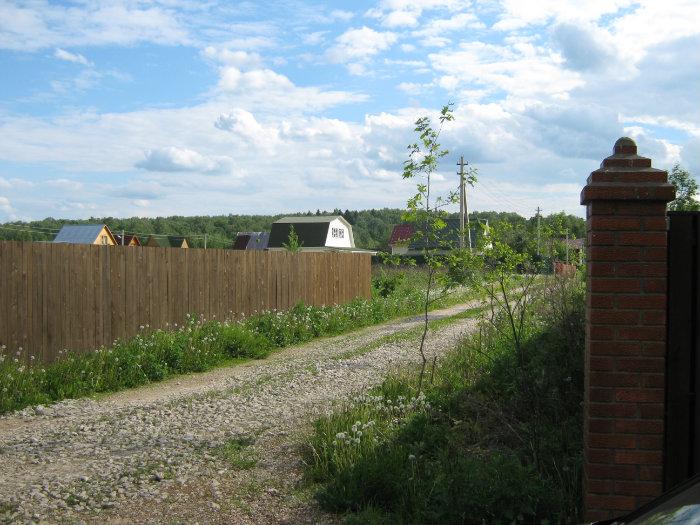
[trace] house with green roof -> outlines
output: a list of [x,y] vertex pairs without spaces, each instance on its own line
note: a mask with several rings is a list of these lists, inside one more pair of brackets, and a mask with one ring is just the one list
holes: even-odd
[[187,238],[183,236],[172,236],[153,234],[148,237],[148,239],[144,246],[151,247],[176,248],[190,248]]
[[268,250],[285,250],[284,244],[288,242],[292,227],[297,235],[301,251],[366,251],[355,248],[352,226],[345,218],[339,215],[335,216],[294,216],[284,217],[273,223],[267,246]]

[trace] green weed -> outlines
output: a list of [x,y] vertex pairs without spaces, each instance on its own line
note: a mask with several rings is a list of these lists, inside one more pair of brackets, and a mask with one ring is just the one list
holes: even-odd
[[[8,355],[0,345],[0,414],[32,405],[46,404],[59,400],[116,391],[164,380],[179,374],[204,371],[250,359],[263,359],[276,349],[306,342],[317,337],[337,335],[398,317],[418,313],[421,308],[421,288],[424,278],[420,270],[408,269],[392,293],[382,296],[377,292],[371,300],[358,298],[345,305],[310,306],[299,303],[288,311],[268,311],[237,321],[207,321],[195,316],[188,316],[185,324],[165,330],[144,331],[131,339],[117,342],[110,348],[103,348],[91,353],[60,352],[57,362],[44,365],[23,362],[19,355]],[[465,300],[465,292],[436,302],[434,308],[445,306],[450,302]]]
[[417,397],[418,378],[415,369],[386,379],[382,385],[331,414],[317,420],[304,453],[307,480],[317,485],[317,498],[324,509],[346,514],[347,523],[449,523],[470,524],[493,523],[575,523],[580,513],[581,459],[581,423],[583,332],[583,288],[578,280],[539,287],[517,352],[503,316],[486,311],[478,334],[465,340],[438,365],[433,382]]
[[233,467],[239,470],[248,470],[256,466],[258,462],[257,455],[249,448],[255,441],[251,438],[234,438],[220,448],[220,452]]

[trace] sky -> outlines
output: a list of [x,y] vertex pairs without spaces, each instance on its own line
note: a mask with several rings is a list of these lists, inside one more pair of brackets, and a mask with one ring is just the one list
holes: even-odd
[[207,0],[128,0],[56,2],[0,0],[0,222],[55,217],[70,218],[221,214],[260,214],[323,210],[404,207],[416,184],[400,177],[409,144],[415,141],[413,122],[424,115],[435,119],[442,105],[453,102],[455,120],[442,128],[440,141],[449,151],[434,179],[435,192],[444,194],[457,187],[456,162],[461,156],[478,171],[478,182],[468,193],[470,210],[514,211],[529,218],[538,206],[547,214],[562,211],[582,216],[578,193],[620,136],[634,137],[640,154],[652,158],[654,167],[669,169],[677,162],[696,175],[700,173],[700,8],[698,0],[368,0],[324,2],[281,0],[246,2]]

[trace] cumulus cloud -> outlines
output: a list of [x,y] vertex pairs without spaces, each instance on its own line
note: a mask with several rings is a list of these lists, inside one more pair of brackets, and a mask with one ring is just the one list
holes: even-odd
[[590,70],[595,71],[611,66],[616,62],[613,47],[607,36],[603,31],[598,31],[596,35],[592,31],[575,24],[562,23],[556,26],[553,32],[553,40],[562,53],[566,66],[574,70],[586,71]]
[[237,109],[232,112],[220,115],[215,123],[215,127],[221,130],[232,132],[252,143],[264,147],[269,150],[278,142],[279,136],[279,131],[272,127],[267,127],[260,124],[256,119],[252,113],[242,109]]
[[327,56],[332,62],[339,63],[345,63],[365,60],[387,49],[397,41],[397,34],[390,32],[379,32],[365,26],[361,28],[351,29],[337,37],[333,46],[327,50]]
[[55,48],[54,57],[60,60],[66,61],[79,64],[86,66],[92,66],[93,64],[84,56],[80,54],[76,53],[72,53],[68,51],[59,48]]
[[549,51],[521,41],[515,45],[501,45],[478,42],[468,42],[460,45],[458,49],[429,54],[434,69],[458,81],[453,89],[484,89],[488,92],[501,91],[514,98],[524,100],[535,100],[541,97],[551,97],[557,99],[566,99],[574,88],[584,84],[577,72],[569,71],[561,67],[557,57],[552,55]]
[[252,69],[248,71],[244,71],[232,66],[225,66],[219,69],[218,93],[224,101],[230,100],[238,106],[242,106],[247,109],[258,108],[263,111],[278,113],[292,110],[300,110],[304,112],[317,111],[341,104],[363,101],[367,98],[364,94],[345,91],[336,91],[326,90],[316,87],[301,87],[294,84],[289,78],[270,69]]
[[284,89],[291,89],[294,87],[292,82],[285,76],[277,73],[269,69],[258,69],[244,72],[235,67],[225,67],[221,71],[219,86],[223,91],[237,91],[273,89],[275,90]]
[[145,152],[145,158],[135,164],[135,167],[149,171],[162,172],[196,172],[211,173],[224,171],[230,169],[232,165],[232,159],[225,157],[211,157],[203,155],[191,149],[170,146],[156,149],[150,149]]

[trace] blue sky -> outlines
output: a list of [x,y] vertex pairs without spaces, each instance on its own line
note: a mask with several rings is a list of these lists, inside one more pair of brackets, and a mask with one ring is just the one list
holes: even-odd
[[669,168],[678,161],[696,175],[700,170],[700,3],[695,0],[541,0],[380,0],[363,2],[136,0],[53,2],[0,0],[0,221],[60,217],[273,213],[340,208],[402,207],[414,188],[399,176],[416,117],[435,114],[448,100],[455,103],[455,121],[445,128],[441,139],[451,152],[442,165],[436,185],[444,193],[456,186],[455,163],[461,154],[479,170],[479,182],[469,195],[472,209],[514,211],[530,217],[538,205],[546,212],[584,213],[577,200],[582,185],[620,136],[631,135],[656,167]]

